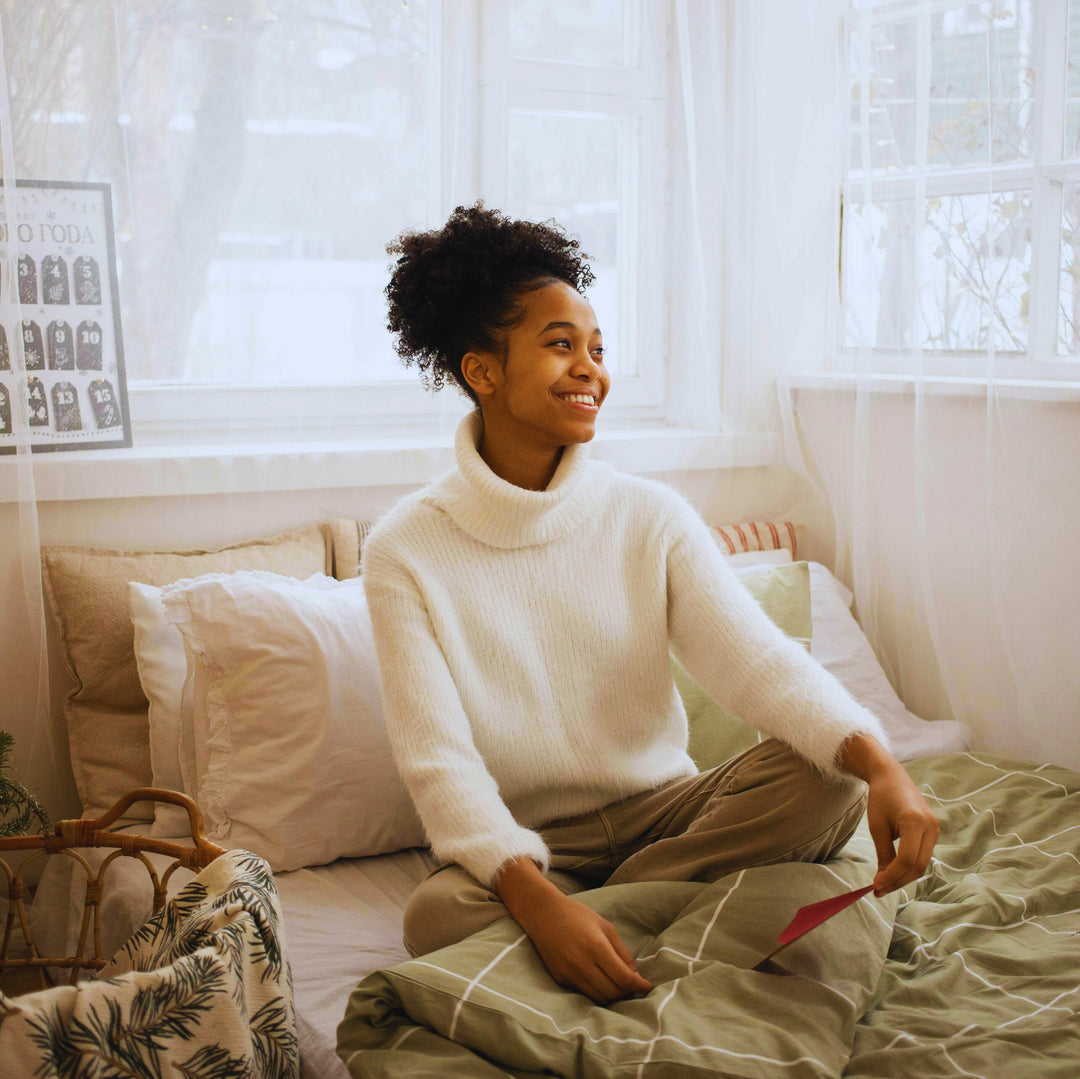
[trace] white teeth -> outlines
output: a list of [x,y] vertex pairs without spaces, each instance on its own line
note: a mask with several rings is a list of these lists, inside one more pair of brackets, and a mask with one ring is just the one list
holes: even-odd
[[570,394],[566,395],[561,395],[562,399],[572,403],[595,404],[595,400],[591,395],[579,394]]

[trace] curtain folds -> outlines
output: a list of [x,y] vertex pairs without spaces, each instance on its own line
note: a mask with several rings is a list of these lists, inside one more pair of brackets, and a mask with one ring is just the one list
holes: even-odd
[[[905,704],[924,718],[963,720],[979,746],[1080,767],[1075,658],[1080,652],[1080,575],[1070,569],[1072,540],[1080,531],[1080,446],[1076,388],[1018,376],[1040,306],[1059,302],[1024,282],[1057,284],[1039,260],[1059,254],[1035,226],[1046,199],[1028,173],[1039,160],[1032,78],[1014,59],[1048,12],[1064,12],[1067,0],[1006,0],[899,7],[862,0],[672,0],[668,129],[671,160],[663,267],[646,267],[668,298],[668,422],[700,430],[783,435],[783,465],[713,476],[717,497],[761,483],[772,511],[800,518],[856,594],[857,613]],[[383,327],[384,244],[399,228],[436,218],[478,194],[483,170],[477,146],[461,144],[480,97],[478,9],[463,0],[433,6],[460,50],[439,58],[437,82],[429,79],[433,34],[423,0],[368,5],[379,16],[369,27],[336,18],[331,0],[318,20],[289,19],[298,4],[250,0],[228,14],[208,0],[0,0],[0,169],[6,193],[18,177],[111,183],[125,355],[183,452],[198,468],[165,463],[170,492],[120,499],[99,487],[90,501],[49,454],[31,454],[27,368],[18,277],[21,243],[9,200],[0,219],[0,321],[7,333],[14,454],[0,525],[20,549],[3,560],[4,669],[19,674],[0,696],[0,726],[16,733],[18,775],[59,813],[75,812],[59,700],[65,688],[42,599],[39,545],[61,539],[113,547],[207,546],[335,515],[365,516],[406,487],[344,493],[236,483],[235,469],[272,472],[260,450],[272,444],[324,446],[352,375],[391,382],[400,372]],[[423,109],[438,95],[455,119],[433,136]],[[449,432],[461,406],[447,393],[436,416]],[[246,378],[250,386],[251,412],[224,403]],[[204,449],[212,435],[245,448],[219,457]],[[123,461],[118,450],[80,453],[80,458]],[[292,62],[300,49],[315,61],[307,75]],[[138,445],[163,437],[148,423]],[[435,172],[418,165],[437,146]],[[710,370],[685,359],[714,354]],[[950,194],[943,176],[964,181]]]

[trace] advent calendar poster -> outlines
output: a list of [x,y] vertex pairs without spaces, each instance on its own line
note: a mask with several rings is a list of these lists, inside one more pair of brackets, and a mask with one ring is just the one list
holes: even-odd
[[17,180],[13,206],[9,204],[10,191],[0,184],[0,279],[0,453],[14,453],[18,431],[27,432],[34,451],[124,447],[132,445],[122,344],[110,188],[109,184]]

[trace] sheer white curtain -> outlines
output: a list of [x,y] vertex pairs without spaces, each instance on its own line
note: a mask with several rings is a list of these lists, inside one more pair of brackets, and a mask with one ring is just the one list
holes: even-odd
[[737,4],[736,54],[745,60],[734,115],[745,131],[733,158],[751,177],[743,192],[750,205],[733,227],[752,269],[733,288],[745,290],[735,363],[777,380],[788,460],[815,480],[834,520],[837,569],[854,587],[859,616],[907,707],[928,718],[956,718],[970,726],[977,746],[1043,760],[1080,764],[1075,658],[1080,647],[1080,575],[1069,568],[1071,540],[1080,525],[1078,359],[1075,339],[1077,8],[1063,0],[1008,0],[996,3],[827,4],[780,0],[769,4]]
[[[27,364],[18,328],[32,320],[44,334],[57,313],[15,288],[21,256],[43,257],[22,242],[12,200],[4,199],[8,241],[0,243],[0,318],[10,346],[0,382],[11,397],[11,432],[0,435],[0,506],[1,727],[16,733],[19,776],[60,813],[76,813],[60,702],[70,686],[42,600],[40,546],[55,543],[145,550],[211,547],[335,516],[369,518],[444,466],[444,449],[465,403],[452,391],[425,396],[414,372],[400,367],[384,325],[385,243],[404,228],[432,226],[477,196],[520,216],[554,217],[579,234],[600,272],[594,298],[618,372],[618,404],[632,423],[664,415],[669,218],[667,123],[682,124],[682,110],[668,111],[668,48],[673,5],[645,0],[592,0],[571,6],[551,0],[201,0],[1,0],[0,152],[5,193],[20,179],[110,184],[115,231],[119,306],[135,446],[59,454],[29,451],[46,433],[28,425],[27,378],[74,384],[90,426],[85,370],[55,370],[51,355]],[[699,167],[693,214],[679,220],[678,242],[696,253],[685,291],[696,311],[679,323],[699,326],[721,292],[714,270],[717,209],[711,189],[718,74],[705,62],[670,84],[694,81]],[[714,428],[719,421],[719,380],[702,357],[718,347],[714,328],[698,334],[682,400],[701,415],[671,410],[676,423]],[[711,4],[682,0],[681,42],[700,44],[685,11],[709,20]]]

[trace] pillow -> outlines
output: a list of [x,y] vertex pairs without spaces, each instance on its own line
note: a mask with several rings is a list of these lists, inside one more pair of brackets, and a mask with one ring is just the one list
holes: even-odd
[[793,560],[792,553],[787,547],[772,550],[740,552],[726,556],[729,564],[733,566],[766,565],[790,564]]
[[[150,785],[152,776],[148,724],[148,703],[141,687],[136,664],[127,584],[130,580],[159,585],[209,572],[230,572],[240,568],[261,569],[305,578],[328,570],[328,543],[324,526],[315,524],[296,530],[211,551],[150,552],[57,546],[43,548],[44,585],[57,626],[62,657],[76,684],[65,703],[72,767],[85,816],[99,816],[132,788]],[[134,805],[125,820],[150,819],[149,803]]]
[[[718,765],[758,743],[760,738],[756,729],[717,704],[673,657],[672,662],[676,684],[687,713],[689,732],[688,752],[701,772]],[[811,611],[810,575],[805,561],[785,565],[736,568],[736,574],[775,624],[789,636],[809,647],[812,626]]]
[[340,582],[318,574],[302,582],[264,572],[240,572],[179,582],[161,590],[166,614],[182,633],[191,670],[192,742],[182,741],[181,768],[194,776],[194,795],[203,810],[208,836],[223,846],[248,848],[267,860],[276,871],[330,862],[340,857],[374,855],[426,843],[417,815],[394,763],[382,716],[379,674],[369,614],[360,578]]
[[[181,713],[181,697],[187,673],[187,659],[182,634],[166,618],[160,587],[130,581],[128,585],[137,669],[141,685],[149,703],[149,745],[153,786],[187,792],[180,765]],[[186,835],[190,827],[186,811],[182,807],[155,802],[153,836],[174,838]]]
[[811,655],[836,677],[854,698],[879,718],[889,738],[893,754],[901,761],[941,753],[962,751],[970,746],[970,731],[961,723],[950,720],[929,722],[909,712],[895,692],[864,633],[849,610],[853,596],[824,566],[813,562],[809,564],[813,623]]

